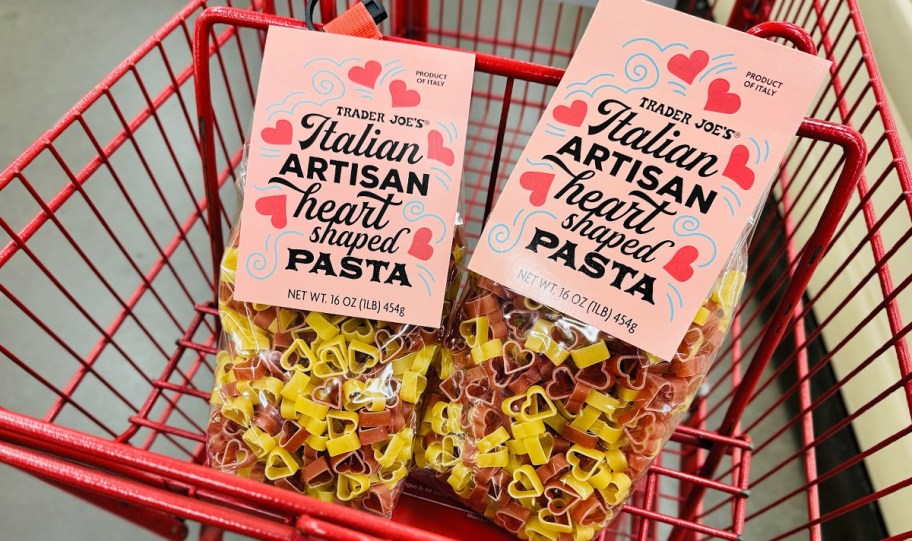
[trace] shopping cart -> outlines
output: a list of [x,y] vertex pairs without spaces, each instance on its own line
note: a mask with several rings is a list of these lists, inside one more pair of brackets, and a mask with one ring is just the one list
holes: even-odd
[[[169,539],[185,538],[188,522],[202,523],[201,537],[217,538],[222,529],[267,539],[437,539],[416,509],[427,509],[422,490],[405,496],[393,523],[201,467],[218,323],[211,297],[220,238],[232,218],[233,184],[248,124],[266,24],[302,27],[303,2],[254,1],[249,11],[203,10],[210,3],[194,0],[172,18],[0,176],[0,352],[10,361],[3,377],[29,389],[35,399],[0,409],[0,460]],[[745,29],[768,20],[792,21],[812,32],[813,44],[788,26],[761,26],[760,34],[782,36],[805,48],[816,46],[835,63],[830,84],[788,155],[751,248],[751,278],[727,348],[711,373],[712,382],[607,537],[618,539],[790,538],[843,539],[910,538],[912,527],[895,507],[908,500],[912,472],[890,459],[911,444],[912,362],[905,337],[910,327],[898,308],[910,296],[908,273],[890,274],[910,254],[912,182],[855,1],[750,0],[737,2],[730,14],[699,1],[679,1],[687,10]],[[465,172],[469,232],[476,237],[499,184],[506,178],[561,75],[591,11],[576,4],[540,0],[435,2],[392,0],[385,35],[479,51]],[[201,24],[202,74],[194,79],[191,59],[194,24]],[[458,537],[464,513],[436,507],[450,533]],[[197,128],[195,98],[212,107],[211,123]],[[321,1],[323,21],[334,17],[344,2]],[[204,155],[210,199],[199,177]],[[872,414],[881,433],[871,434]],[[827,270],[810,277],[817,264]]]

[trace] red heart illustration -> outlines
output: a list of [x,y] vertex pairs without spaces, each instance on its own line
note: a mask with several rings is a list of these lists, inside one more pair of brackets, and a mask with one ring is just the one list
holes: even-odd
[[405,82],[401,80],[394,80],[390,85],[389,89],[392,99],[392,107],[414,107],[420,104],[421,98],[420,94],[417,91],[408,89]]
[[375,88],[375,84],[382,70],[382,67],[380,63],[372,60],[365,63],[365,66],[356,66],[350,69],[348,73],[348,78],[355,83],[370,88]]
[[453,151],[445,146],[444,147],[442,134],[438,130],[433,130],[428,133],[428,159],[438,161],[446,165],[451,166],[454,164],[455,159]]
[[264,142],[266,143],[278,145],[286,145],[291,143],[293,134],[292,125],[288,120],[280,120],[276,122],[275,127],[270,127],[264,128],[261,132],[261,136]]
[[255,209],[262,215],[271,217],[271,225],[277,229],[281,229],[285,228],[287,224],[286,205],[286,194],[264,197],[256,201],[255,205]]
[[709,57],[708,53],[702,50],[696,50],[689,57],[683,54],[676,55],[668,61],[667,68],[671,73],[687,83],[692,84],[695,78],[709,63]]
[[743,189],[747,190],[752,187],[755,177],[753,170],[748,167],[747,163],[750,157],[750,153],[747,147],[743,145],[738,145],[732,149],[729,160],[722,175],[733,180]]
[[696,260],[699,255],[698,250],[692,246],[684,246],[677,251],[668,263],[666,263],[663,267],[674,279],[680,282],[685,282],[691,278],[694,272],[692,265]]
[[732,114],[738,111],[741,106],[741,99],[736,93],[729,92],[730,84],[726,79],[715,79],[709,84],[707,101],[704,110],[728,114]]
[[429,243],[432,237],[432,232],[429,228],[423,227],[416,231],[409,249],[407,253],[423,261],[427,261],[433,256],[434,250],[432,246]]
[[553,112],[553,116],[557,121],[567,125],[578,127],[581,126],[586,116],[588,109],[586,102],[579,100],[575,100],[569,107],[562,105],[555,108]]
[[551,185],[555,176],[555,174],[530,171],[523,174],[520,179],[520,185],[531,192],[529,200],[531,205],[538,207],[543,205],[547,197]]

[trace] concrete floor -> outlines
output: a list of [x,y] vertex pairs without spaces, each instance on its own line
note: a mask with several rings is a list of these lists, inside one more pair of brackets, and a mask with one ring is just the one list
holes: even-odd
[[[0,168],[9,163],[130,52],[184,4],[184,0],[158,0],[150,2],[114,0],[21,2],[0,0],[0,108]],[[155,539],[150,534],[6,466],[0,466],[0,539],[40,540],[66,537],[75,541],[95,539],[119,540]],[[0,374],[0,406],[39,416],[47,408],[18,368],[1,366]],[[35,212],[31,208],[16,208],[18,201],[0,201],[0,214],[13,223]],[[0,320],[4,341],[17,339],[10,331],[12,323]],[[763,523],[753,523],[750,538],[763,537]],[[49,372],[56,359],[49,356],[41,361],[43,372]],[[104,297],[104,292],[96,288],[85,292],[88,297]],[[795,445],[789,438],[783,438],[783,445]],[[7,241],[6,237],[0,236],[0,247]],[[164,342],[174,343],[170,334]],[[127,274],[125,281],[136,280]],[[79,426],[78,420],[67,424]],[[778,525],[771,531],[781,531]]]

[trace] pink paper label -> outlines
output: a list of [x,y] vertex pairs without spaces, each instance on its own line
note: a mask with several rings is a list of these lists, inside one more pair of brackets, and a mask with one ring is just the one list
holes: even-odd
[[268,32],[255,109],[245,189],[235,294],[238,300],[434,327],[440,324],[458,202],[474,66],[474,55],[438,49],[273,27]]
[[561,82],[489,217],[469,269],[663,358],[671,357],[765,193],[780,161],[827,72],[828,61],[640,0],[601,1]]

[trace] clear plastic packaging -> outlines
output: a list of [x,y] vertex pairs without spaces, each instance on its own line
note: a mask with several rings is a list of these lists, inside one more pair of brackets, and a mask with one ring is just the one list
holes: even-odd
[[416,462],[425,475],[497,524],[524,539],[587,540],[596,536],[617,514],[690,405],[723,342],[743,286],[748,232],[729,260],[671,360],[660,360],[610,335],[535,302],[474,273],[450,324],[439,368],[439,381],[428,397],[415,445]]
[[[389,517],[411,464],[418,408],[427,385],[427,371],[438,355],[444,327],[430,328],[242,302],[234,299],[234,282],[240,224],[233,229],[221,265],[218,306],[223,332],[217,359],[208,430],[207,458],[211,467],[322,499]],[[443,314],[449,314],[458,291],[464,259],[465,236],[461,223],[456,225],[447,278],[448,286]]]

